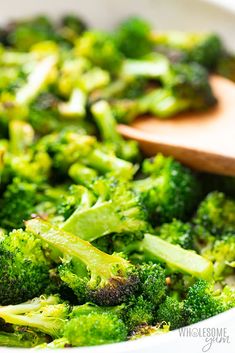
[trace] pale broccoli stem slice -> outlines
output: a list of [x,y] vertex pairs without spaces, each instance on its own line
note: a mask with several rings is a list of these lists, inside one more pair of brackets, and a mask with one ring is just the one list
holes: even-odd
[[94,169],[87,167],[82,164],[77,162],[78,163],[74,163],[69,169],[68,173],[72,180],[76,183],[81,184],[86,186],[90,186],[93,181],[97,178],[98,174]]
[[106,101],[102,100],[94,104],[91,109],[93,116],[102,136],[103,140],[108,141],[115,143],[118,143],[123,140],[117,131],[117,124],[115,119],[112,113],[112,111],[109,105]]
[[141,76],[151,78],[160,78],[166,75],[170,69],[170,64],[168,59],[164,56],[160,54],[156,54],[154,57],[149,60],[139,60],[129,59],[125,61],[123,65],[121,74],[125,77],[132,76]]
[[69,101],[64,103],[60,103],[59,107],[59,111],[62,116],[69,118],[84,118],[86,114],[86,108],[87,96],[84,91],[78,88],[74,88],[74,89],[71,94]]
[[208,260],[199,255],[192,251],[186,250],[177,245],[170,244],[169,242],[165,241],[158,237],[150,234],[146,234],[142,242],[141,241],[141,246],[144,252],[151,258],[165,263],[171,268],[179,271],[185,273],[187,273],[195,277],[204,279],[208,280],[212,278],[213,271],[213,267],[212,263]]
[[45,86],[47,84],[53,70],[54,69],[57,62],[57,57],[52,55],[45,58],[38,63],[30,74],[26,83],[23,87],[20,88],[16,94],[15,100],[16,104],[21,105],[29,104],[40,92]]
[[94,149],[87,157],[81,158],[81,162],[97,170],[101,173],[106,173],[111,172],[116,175],[120,175],[122,177],[126,179],[131,179],[135,173],[137,168],[136,166],[135,166],[131,163],[122,159],[118,158],[113,154],[104,153],[103,151],[98,149]]
[[122,230],[125,231],[125,226],[117,212],[115,210],[111,202],[107,201],[99,205],[93,207],[89,209],[80,211],[80,209],[74,212],[63,225],[62,228],[65,231],[74,233],[82,239],[92,241],[98,238],[103,235],[112,233],[115,227],[116,232],[120,233]]
[[35,136],[34,131],[31,125],[26,122],[18,120],[11,120],[9,124],[9,134],[10,140],[9,149],[12,154],[16,156],[24,154],[27,150],[28,147],[32,145]]
[[90,93],[96,89],[98,89],[107,86],[110,82],[110,76],[108,72],[98,67],[93,67],[93,68],[81,75],[80,79],[78,81],[79,86],[85,91],[85,92]]

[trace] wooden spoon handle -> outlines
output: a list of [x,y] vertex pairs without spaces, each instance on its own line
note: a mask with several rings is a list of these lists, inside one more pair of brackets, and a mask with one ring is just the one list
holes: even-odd
[[143,131],[137,129],[130,126],[120,124],[118,127],[118,130],[124,137],[133,139],[139,142],[141,150],[148,156],[152,156],[159,152],[160,152],[166,155],[172,156],[184,164],[194,169],[202,171],[215,173],[224,175],[235,176],[235,157],[230,156],[225,158],[224,155],[222,155],[193,148],[186,147],[173,144],[169,144],[164,141],[161,141],[159,137],[154,139],[154,141],[149,138],[149,134]]

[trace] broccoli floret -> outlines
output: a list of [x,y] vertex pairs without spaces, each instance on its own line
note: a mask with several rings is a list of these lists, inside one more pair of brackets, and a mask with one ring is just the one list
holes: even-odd
[[93,204],[95,200],[95,197],[92,192],[85,187],[84,187],[80,185],[71,185],[69,189],[69,193],[64,195],[57,207],[57,210],[58,214],[62,216],[64,220],[68,219],[75,211],[76,210],[82,210],[90,208]]
[[93,31],[89,31],[84,33],[76,42],[75,51],[79,56],[82,56],[90,60],[93,64],[111,72],[113,74],[118,73],[119,70],[122,63],[122,55],[117,48],[114,39],[108,34],[104,32]]
[[215,239],[211,246],[202,251],[202,255],[213,263],[214,267],[214,278],[217,282],[217,280],[222,280],[226,277],[234,272],[235,262],[235,233],[229,233],[224,235],[219,239]]
[[158,264],[150,263],[146,263],[139,266],[138,270],[140,281],[140,289],[142,292],[143,297],[145,298],[155,306],[159,305],[162,301],[166,293],[166,273],[164,269]]
[[117,45],[119,49],[126,57],[133,58],[139,58],[144,56],[150,53],[153,49],[153,43],[151,39],[151,27],[149,23],[143,19],[138,17],[131,17],[126,20],[120,23],[116,29],[114,34]]
[[128,302],[128,303],[124,305],[121,309],[121,316],[127,327],[129,332],[130,333],[137,329],[137,327],[138,327],[142,325],[149,325],[153,323],[155,317],[154,312],[155,306],[151,302],[147,300],[141,295],[140,295],[136,297],[132,297]]
[[26,300],[31,299],[35,296],[40,295],[50,282],[49,276],[50,264],[46,258],[42,249],[41,242],[32,235],[21,230],[15,230],[3,239],[0,244],[0,254],[1,252],[0,261],[1,276],[0,291],[0,301],[1,305],[12,304],[16,304]]
[[135,141],[125,141],[122,137],[117,131],[117,124],[112,112],[111,108],[106,101],[99,101],[92,106],[91,109],[93,116],[98,127],[103,141],[111,144],[115,146],[116,153],[118,157],[128,160],[132,161],[138,159],[139,153],[138,146]]
[[139,112],[149,112],[160,118],[167,118],[187,110],[204,110],[216,104],[217,101],[212,91],[212,89],[208,80],[208,73],[203,67],[195,63],[189,64],[175,64],[170,69],[162,78],[163,83],[163,87],[156,89],[142,97],[139,102]]
[[49,244],[49,246],[56,249],[61,252],[64,258],[63,263],[60,267],[60,275],[62,280],[70,287],[74,290],[80,301],[89,300],[101,305],[116,305],[126,300],[138,287],[139,278],[133,265],[123,258],[117,255],[109,255],[102,252],[94,247],[89,243],[71,234],[52,226],[48,223],[39,219],[33,219],[26,223],[27,230],[39,237]]
[[2,226],[8,229],[19,228],[23,227],[23,221],[29,219],[33,213],[37,198],[37,187],[35,184],[22,181],[18,178],[14,178],[11,184],[8,185],[6,190],[3,195],[2,199],[0,201],[0,218]]
[[165,157],[159,153],[157,156],[152,159],[144,161],[142,169],[145,174],[149,175],[147,178],[134,181],[134,190],[139,193],[149,213],[152,217],[154,223],[172,221],[174,217],[183,220],[187,218],[193,211],[200,193],[200,186],[194,174],[188,169],[170,157]]
[[39,16],[32,19],[20,21],[13,23],[9,26],[9,29],[7,37],[7,42],[18,50],[21,51],[27,51],[36,43],[47,40],[54,40],[56,36],[54,31],[53,26],[49,19],[44,16]]
[[178,49],[183,52],[186,61],[199,63],[200,64],[211,70],[214,69],[219,59],[223,52],[223,48],[221,40],[216,34],[210,33],[194,33],[184,32],[170,31],[168,32],[156,33],[153,39],[155,44],[172,48]]
[[80,307],[75,307],[70,316],[70,320],[66,325],[64,332],[64,336],[69,342],[73,347],[82,346],[89,346],[105,344],[124,341],[127,339],[127,330],[124,323],[119,316],[110,310],[106,311],[101,308],[93,306],[89,306],[85,305]]
[[55,295],[53,295],[46,297],[43,296],[21,304],[4,306],[0,308],[0,318],[4,319],[5,322],[19,326],[24,326],[29,327],[49,335],[53,338],[58,338],[62,335],[69,313],[70,309],[67,303],[61,301],[59,297]]
[[105,174],[110,173],[126,179],[131,178],[136,171],[136,166],[129,162],[117,157],[110,148],[106,148],[98,142],[95,137],[82,134],[75,132],[70,129],[66,129],[57,134],[48,135],[43,139],[41,141],[41,149],[49,153],[53,160],[53,166],[59,174],[67,174],[69,168],[76,162],[78,162],[94,169],[100,174]]
[[203,280],[199,280],[189,289],[188,294],[184,302],[184,314],[186,318],[188,324],[193,324],[225,311],[235,306],[235,294],[233,290],[226,286],[222,291],[219,290],[215,291],[212,284]]
[[167,296],[165,300],[159,307],[157,311],[157,318],[158,322],[165,322],[169,325],[171,330],[177,329],[178,328],[184,326],[185,321],[183,309],[183,302],[178,301],[177,299],[173,297]]
[[67,42],[73,44],[77,37],[81,35],[87,28],[87,26],[85,22],[81,18],[77,16],[72,14],[68,14],[62,18],[58,31],[60,37]]
[[218,236],[226,232],[234,230],[235,226],[235,203],[233,199],[227,198],[225,194],[220,192],[214,191],[206,196],[199,206],[195,217],[194,222],[196,226],[196,231],[198,234],[209,233],[214,236]]
[[62,226],[62,229],[72,233],[87,241],[92,241],[108,234],[115,233],[142,233],[142,234],[150,229],[146,219],[146,214],[145,209],[142,205],[138,196],[131,190],[129,185],[115,180],[103,180],[99,179],[94,185],[94,190],[97,194],[98,198],[94,205],[86,209],[76,209],[74,213],[66,220]]
[[174,219],[171,223],[166,223],[164,224],[160,227],[156,229],[156,234],[162,238],[163,239],[173,244],[177,244],[186,249],[193,249],[194,247],[194,234],[192,226],[188,223],[184,223],[178,220]]
[[37,133],[39,133],[43,135],[51,132],[57,129],[59,125],[59,115],[57,109],[58,103],[58,99],[52,93],[46,92],[42,92],[32,103],[30,106],[30,111],[29,115],[28,120]]

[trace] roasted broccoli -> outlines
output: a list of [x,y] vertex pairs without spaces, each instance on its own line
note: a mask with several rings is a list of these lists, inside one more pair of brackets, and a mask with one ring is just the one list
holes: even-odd
[[0,305],[12,304],[16,304],[26,300],[31,299],[35,296],[42,294],[45,289],[49,284],[50,280],[50,274],[49,272],[52,265],[45,255],[40,241],[31,234],[19,229],[20,230],[15,230],[8,235],[4,235],[4,236],[0,243],[0,270],[1,275],[0,292]]
[[94,192],[96,192],[98,197],[97,201],[89,207],[83,208],[78,207],[64,223],[61,229],[72,233],[87,241],[92,241],[108,234],[115,233],[143,233],[151,229],[146,219],[147,216],[146,211],[139,198],[131,189],[130,185],[110,179],[109,181],[99,179],[94,185]]
[[219,59],[223,52],[223,46],[221,40],[218,35],[211,33],[192,33],[176,31],[168,32],[157,32],[153,35],[153,39],[155,44],[160,46],[164,46],[180,50],[183,54],[186,61],[199,63],[209,69],[215,69],[217,63]]
[[74,290],[80,301],[89,300],[101,305],[116,305],[126,300],[131,294],[137,290],[138,286],[139,278],[134,267],[125,259],[118,255],[109,255],[102,252],[94,247],[89,243],[71,234],[61,230],[40,219],[34,219],[26,222],[26,229],[49,244],[49,246],[58,250],[62,253],[63,261],[59,269],[61,279],[70,287]]
[[202,280],[200,280],[193,285],[193,286],[189,288],[188,294],[184,302],[184,313],[186,320],[188,324],[193,324],[218,314],[235,306],[235,291],[226,286],[223,290],[214,290],[213,284]]
[[118,123],[132,123],[135,118],[150,115],[160,119],[175,117],[180,112],[208,110],[218,102],[210,78],[215,72],[234,81],[234,55],[227,50],[218,36],[211,33],[155,32],[149,22],[139,17],[133,16],[121,22],[112,31],[91,29],[79,15],[71,13],[54,22],[43,15],[16,21],[0,28],[0,311],[0,346],[22,348],[58,348],[92,346],[137,339],[146,336],[162,334],[205,319],[235,307],[234,277],[235,259],[235,183],[232,177],[205,174],[191,170],[169,156],[159,154],[155,156],[145,155],[137,142],[123,138]]
[[143,173],[147,175],[147,177],[133,182],[134,190],[139,193],[154,223],[164,222],[173,220],[173,218],[186,219],[193,211],[197,202],[197,198],[200,193],[200,187],[194,174],[188,169],[170,157],[165,157],[159,153],[157,156],[149,160],[145,160],[142,167]]

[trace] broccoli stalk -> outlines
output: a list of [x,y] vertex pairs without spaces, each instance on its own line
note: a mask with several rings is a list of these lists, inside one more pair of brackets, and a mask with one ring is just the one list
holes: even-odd
[[139,154],[137,143],[133,141],[125,141],[117,131],[117,124],[112,112],[111,108],[106,101],[100,101],[91,106],[91,111],[98,127],[103,141],[110,143],[115,146],[116,152],[119,157],[128,160],[133,160],[137,158]]
[[85,93],[80,89],[79,88],[75,88],[72,92],[69,101],[65,103],[60,103],[59,107],[59,111],[61,115],[65,116],[67,118],[84,118],[86,113],[86,102],[87,98]]
[[[26,222],[26,229],[46,242],[53,248],[59,250],[64,258],[64,264],[61,266],[60,273],[62,279],[67,285],[71,287],[80,299],[87,299],[95,302],[101,305],[115,305],[124,301],[137,289],[138,277],[133,266],[126,260],[117,255],[109,255],[102,252],[87,242],[70,233],[61,230],[40,219],[34,219]],[[84,266],[82,269],[81,262]]]
[[31,348],[35,347],[39,345],[47,344],[47,337],[41,334],[39,334],[35,332],[27,330],[28,331],[22,330],[23,331],[17,330],[13,332],[6,332],[0,331],[0,346],[3,347],[25,348]]
[[161,262],[166,263],[168,267],[174,270],[177,270],[181,272],[186,273],[198,278],[209,279],[211,278],[213,272],[213,268],[212,263],[208,260],[192,251],[186,250],[177,245],[170,244],[170,243],[156,236],[149,234],[145,234],[144,238],[139,245],[146,257],[152,260],[157,260]]
[[148,175],[146,178],[137,180],[133,182],[134,190],[141,196],[142,200],[154,222],[163,222],[170,221],[174,218],[184,219],[188,217],[193,210],[197,202],[198,195],[200,194],[200,186],[194,174],[178,162],[169,157],[158,154],[154,158],[145,160],[143,163],[142,172]]
[[33,129],[31,125],[23,121],[14,120],[9,123],[9,130],[10,142],[9,149],[12,154],[16,156],[19,155],[24,155],[27,151],[29,147],[33,145],[35,135]]
[[38,63],[29,76],[26,84],[18,90],[17,94],[16,92],[15,103],[18,105],[22,105],[29,104],[39,93],[46,84],[48,84],[48,81],[55,66],[58,59],[54,56],[48,56]]

